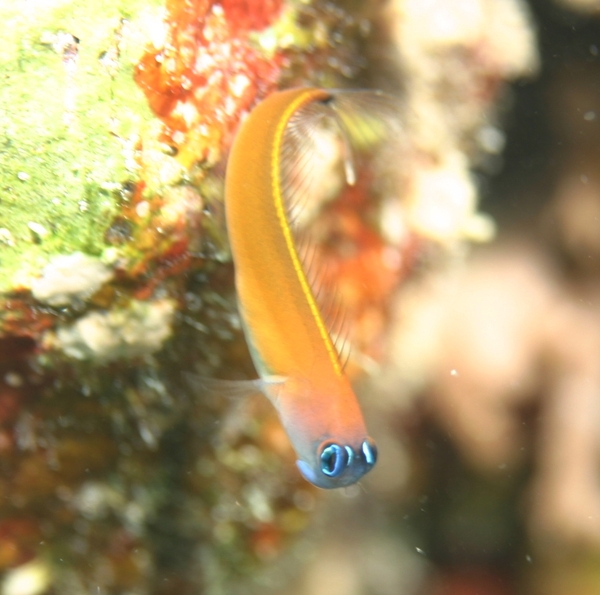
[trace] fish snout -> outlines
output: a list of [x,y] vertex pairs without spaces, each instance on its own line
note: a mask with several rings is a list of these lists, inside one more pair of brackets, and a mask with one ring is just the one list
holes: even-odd
[[356,482],[374,467],[377,459],[377,448],[374,441],[370,438],[366,438],[358,448],[332,441],[325,441],[318,447],[316,462],[314,465],[300,459],[296,463],[301,473],[308,481],[321,488],[329,489],[347,486]]

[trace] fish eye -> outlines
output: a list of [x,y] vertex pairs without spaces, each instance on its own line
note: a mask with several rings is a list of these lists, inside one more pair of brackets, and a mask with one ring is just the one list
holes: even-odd
[[346,448],[335,443],[328,443],[323,446],[320,457],[320,470],[326,475],[330,477],[338,477],[346,468],[351,460],[347,449]]
[[363,443],[361,449],[365,460],[368,465],[372,466],[376,463],[378,451],[374,441],[368,437]]

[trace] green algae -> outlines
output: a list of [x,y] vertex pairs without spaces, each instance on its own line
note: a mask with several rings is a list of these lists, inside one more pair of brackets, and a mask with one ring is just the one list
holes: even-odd
[[152,117],[142,93],[133,82],[133,68],[148,39],[148,30],[157,23],[160,0],[117,0],[74,2],[59,0],[41,0],[25,3],[2,0],[0,4],[0,20],[4,25],[0,53],[0,197],[0,294],[21,285],[28,286],[30,277],[37,275],[52,255],[77,251],[100,255],[104,249],[104,232],[117,208],[118,193],[113,191],[123,182],[134,177],[134,147],[138,132]]

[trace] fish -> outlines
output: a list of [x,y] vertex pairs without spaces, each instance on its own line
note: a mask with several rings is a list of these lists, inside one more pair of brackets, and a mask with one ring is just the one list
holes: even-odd
[[311,174],[316,165],[310,154],[315,144],[315,130],[324,123],[338,137],[345,184],[354,184],[355,178],[354,154],[388,130],[373,106],[390,104],[381,93],[370,91],[336,91],[314,88],[294,88],[273,93],[255,107],[242,123],[232,145],[225,173],[225,209],[227,230],[234,264],[238,307],[246,340],[259,378],[253,385],[267,396],[275,408],[297,456],[296,465],[304,478],[319,488],[330,489],[353,485],[375,466],[378,454],[375,442],[368,434],[361,409],[316,296],[315,284],[305,257],[306,251],[294,227],[295,216],[317,187]]

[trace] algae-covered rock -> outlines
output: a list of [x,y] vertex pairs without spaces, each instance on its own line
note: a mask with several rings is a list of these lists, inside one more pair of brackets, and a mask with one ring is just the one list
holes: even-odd
[[141,130],[150,117],[145,98],[132,79],[133,67],[149,37],[148,27],[159,23],[160,2],[154,0],[138,1],[69,2],[49,0],[35,3],[4,2],[0,4],[0,19],[3,24],[3,37],[0,49],[0,69],[3,73],[0,91],[0,223],[4,240],[0,245],[0,292],[6,292],[20,285],[28,286],[52,255],[81,251],[98,255],[103,251],[103,234],[117,207],[113,190],[130,177],[135,166],[133,152]]

